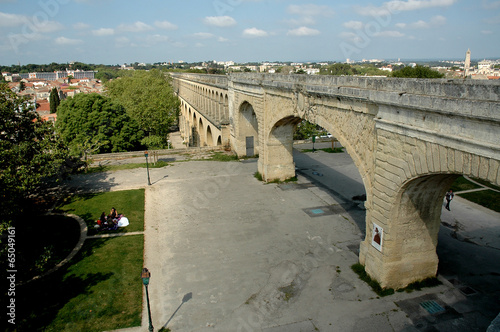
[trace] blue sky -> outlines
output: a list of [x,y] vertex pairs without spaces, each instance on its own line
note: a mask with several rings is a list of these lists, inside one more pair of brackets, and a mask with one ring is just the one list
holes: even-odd
[[343,61],[347,58],[356,60],[367,59],[462,59],[470,47],[473,59],[500,58],[500,0],[363,0],[359,1],[241,0],[183,0],[171,1],[149,0],[140,1],[120,0],[0,0],[0,65],[80,61],[88,63],[119,64],[136,62],[176,62],[180,60],[191,62],[208,60],[246,62],[257,61]]

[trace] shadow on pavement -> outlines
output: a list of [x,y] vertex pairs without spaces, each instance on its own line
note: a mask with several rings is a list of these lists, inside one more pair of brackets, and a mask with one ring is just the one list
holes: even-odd
[[168,325],[173,318],[180,309],[184,303],[188,302],[192,297],[192,292],[190,292],[185,295],[184,296],[181,303],[168,320],[163,326],[162,328],[167,328]]

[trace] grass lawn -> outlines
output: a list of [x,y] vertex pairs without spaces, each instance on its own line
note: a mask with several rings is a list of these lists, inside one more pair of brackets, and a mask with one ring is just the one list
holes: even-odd
[[103,166],[91,167],[88,170],[86,174],[87,174],[112,171],[127,170],[141,168],[145,168],[149,167],[150,169],[157,168],[162,168],[170,165],[169,163],[160,160],[156,164],[156,165],[152,163],[148,163],[148,165],[145,163],[133,163],[117,165],[107,165]]
[[84,219],[88,226],[89,236],[97,233],[94,227],[102,212],[109,214],[111,208],[115,207],[120,214],[124,214],[130,221],[130,225],[115,231],[107,231],[107,233],[144,231],[144,189],[120,191],[93,194],[75,195],[64,200],[57,208],[57,212],[61,212],[75,214]]
[[83,248],[73,259],[70,263],[51,275],[17,288],[16,298],[21,300],[18,313],[17,331],[102,331],[141,325],[142,299],[142,282],[140,275],[143,263],[143,234],[123,237],[103,239],[86,240]]
[[450,189],[452,189],[454,193],[455,192],[467,190],[476,189],[481,187],[476,184],[471,182],[461,175],[460,177],[455,180]]
[[302,149],[301,152],[305,153],[310,152],[321,151],[323,151],[327,153],[341,153],[343,152],[343,148],[330,148],[330,147],[328,148],[314,149],[315,150],[311,149]]
[[489,190],[483,190],[485,191],[480,191],[460,194],[458,195],[470,201],[497,212],[500,212],[500,193]]
[[[50,275],[18,287],[16,291],[16,298],[19,302],[16,326],[18,331],[100,331],[137,326],[141,325],[143,284],[140,276],[143,264],[144,238],[141,234],[137,235],[100,239],[86,239],[83,247],[69,263]],[[113,205],[120,213],[124,213],[130,220],[130,225],[116,232],[144,231],[144,189],[135,190],[82,195],[76,195],[68,198],[57,208],[58,212],[64,212],[79,215],[89,224],[89,231],[95,231],[92,227],[102,211],[108,212]],[[33,239],[41,237],[52,238],[46,233],[62,233],[65,228],[61,227],[61,232],[55,232],[53,226],[41,225],[42,230],[33,229]],[[53,217],[47,224],[60,226],[60,217]],[[53,241],[67,243],[61,240],[64,234],[57,237],[52,237]],[[75,235],[73,230],[68,230],[68,237],[74,239]],[[36,248],[51,245],[45,241]],[[75,247],[73,242],[66,247]]]
[[[490,190],[483,190],[481,191],[458,194],[459,196],[477,204],[485,207],[496,212],[500,212],[500,193]],[[481,186],[471,182],[461,175],[456,181],[452,184],[451,189],[455,192],[481,188]],[[482,184],[488,187],[499,190],[500,188],[480,179],[473,178],[473,180]]]

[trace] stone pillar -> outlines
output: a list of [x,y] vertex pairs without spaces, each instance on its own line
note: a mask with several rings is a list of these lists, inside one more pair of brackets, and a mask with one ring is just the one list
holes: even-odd
[[268,182],[275,180],[283,181],[295,176],[295,164],[293,160],[293,124],[286,124],[274,128],[269,136],[268,141],[263,144],[260,148],[258,169],[264,180]]
[[438,258],[436,251],[443,197],[447,187],[454,181],[456,175],[445,175],[441,174],[421,177],[410,182],[396,190],[392,190],[380,183],[384,181],[380,178],[376,179],[372,194],[372,201],[367,205],[366,226],[367,236],[361,244],[359,260],[365,267],[366,272],[384,288],[402,288],[413,282],[436,276],[438,264]]

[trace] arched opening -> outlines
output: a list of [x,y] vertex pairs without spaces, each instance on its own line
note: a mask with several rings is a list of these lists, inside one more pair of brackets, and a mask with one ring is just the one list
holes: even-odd
[[199,146],[199,135],[197,117],[196,112],[193,111],[193,116],[191,124],[191,130],[189,142],[189,146],[194,147]]
[[224,100],[223,113],[221,121],[228,122],[229,120],[229,105],[228,96],[227,93],[224,97]]
[[217,146],[221,146],[222,144],[222,140],[220,134],[217,139]]
[[208,125],[207,130],[206,141],[208,146],[214,146],[213,138],[212,133],[211,127],[212,126]]
[[240,155],[251,156],[259,154],[259,146],[258,125],[258,121],[254,110],[251,104],[245,101],[240,107],[238,120],[239,142],[238,141],[239,148],[236,152]]
[[201,146],[199,147],[206,146],[205,132],[204,125],[202,118],[200,116],[198,124],[199,146]]

